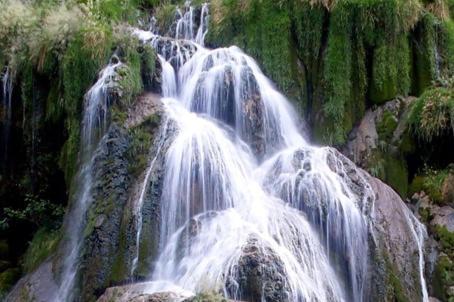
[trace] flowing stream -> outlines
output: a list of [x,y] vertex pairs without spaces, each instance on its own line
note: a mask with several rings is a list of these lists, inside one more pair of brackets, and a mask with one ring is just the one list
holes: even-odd
[[7,67],[2,75],[2,98],[3,114],[2,118],[3,122],[2,137],[2,147],[1,153],[3,156],[2,161],[6,163],[7,159],[8,151],[8,147],[10,139],[11,124],[12,114],[12,104],[13,82],[13,75],[9,67]]

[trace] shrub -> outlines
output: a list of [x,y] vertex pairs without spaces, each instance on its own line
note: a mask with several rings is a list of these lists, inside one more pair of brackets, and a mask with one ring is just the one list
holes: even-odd
[[430,89],[423,93],[414,103],[410,113],[409,120],[410,126],[414,134],[420,139],[426,142],[431,142],[434,138],[446,135],[450,136],[454,134],[454,78],[451,78],[445,85],[445,87],[437,87]]

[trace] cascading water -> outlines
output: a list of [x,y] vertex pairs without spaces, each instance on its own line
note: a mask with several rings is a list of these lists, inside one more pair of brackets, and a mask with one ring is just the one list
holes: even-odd
[[110,103],[107,87],[108,83],[121,63],[111,63],[100,72],[99,77],[97,81],[86,94],[83,115],[81,139],[81,148],[79,156],[80,165],[80,169],[75,179],[76,194],[73,198],[70,213],[65,219],[66,236],[67,240],[63,242],[63,248],[65,256],[59,289],[55,297],[54,301],[72,301],[75,294],[73,289],[78,270],[78,259],[83,242],[82,238],[85,218],[88,209],[91,202],[90,198],[93,179],[92,171],[94,155],[94,151],[98,142],[105,132],[108,120],[107,116]]
[[10,138],[12,111],[12,100],[13,80],[13,76],[11,71],[8,66],[2,76],[2,85],[3,83],[2,96],[3,115],[2,120],[3,120],[3,124],[2,143],[3,141],[2,152],[3,156],[2,160],[6,163],[8,151],[8,146]]
[[[163,100],[169,120],[173,120],[179,129],[166,154],[163,193],[161,197],[161,218],[160,255],[150,278],[152,282],[147,292],[156,292],[180,288],[186,291],[223,290],[226,296],[241,299],[241,285],[238,280],[238,268],[246,247],[252,242],[268,257],[275,259],[276,269],[281,274],[288,301],[363,301],[366,278],[368,247],[369,215],[373,206],[374,193],[368,185],[362,197],[355,194],[344,181],[329,165],[330,149],[310,146],[299,133],[293,111],[288,102],[264,75],[254,60],[235,47],[210,50],[203,47],[209,5],[203,5],[198,33],[194,38],[193,8],[186,4],[186,13],[179,12],[175,37],[163,37],[150,32],[136,30],[135,34],[145,43],[149,43],[157,50],[162,69],[162,88]],[[421,267],[421,283],[425,301],[427,295]],[[141,193],[139,207],[145,202]],[[147,176],[142,188],[148,184]],[[267,300],[263,292],[261,300]]]

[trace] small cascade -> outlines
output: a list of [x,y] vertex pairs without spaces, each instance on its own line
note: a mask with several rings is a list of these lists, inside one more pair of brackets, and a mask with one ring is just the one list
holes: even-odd
[[405,208],[405,218],[410,226],[412,235],[413,235],[418,248],[419,277],[421,286],[422,298],[422,302],[429,302],[429,297],[427,287],[424,274],[425,267],[424,260],[424,243],[428,236],[427,231],[424,225],[420,222],[415,217],[408,208]]
[[193,40],[194,36],[194,8],[190,5],[190,1],[185,2],[185,9],[187,11],[183,13],[180,9],[177,9],[178,19],[176,26],[176,34],[175,38],[178,39]]
[[156,150],[155,155],[152,159],[147,167],[143,183],[141,184],[141,188],[139,197],[134,206],[134,220],[136,224],[136,249],[134,257],[132,261],[131,270],[130,276],[133,276],[137,268],[139,257],[140,239],[142,230],[143,222],[142,211],[143,205],[150,180],[151,175],[158,157],[161,153],[168,134],[169,121],[167,120],[163,122],[163,128],[160,132],[158,139],[156,140],[157,146]]
[[[365,185],[366,193],[361,199],[357,197],[341,177],[330,168],[328,164],[329,149],[308,147],[293,149],[287,149],[277,154],[262,165],[259,173],[263,185],[269,193],[289,203],[295,208],[305,212],[310,222],[317,229],[330,260],[340,268],[338,273],[343,276],[345,288],[351,288],[351,299],[355,301],[361,301],[366,278],[367,262],[365,255],[368,255],[367,236],[369,230],[367,220],[367,215],[365,207],[369,206],[374,194],[370,186]],[[341,165],[340,170],[345,174],[345,170]]]
[[99,141],[106,130],[108,122],[108,110],[111,103],[107,89],[109,81],[111,80],[116,70],[121,64],[121,62],[117,62],[108,64],[100,73],[97,81],[86,94],[85,99],[81,135],[81,146],[79,154],[80,169],[74,180],[75,193],[73,197],[69,214],[66,218],[64,224],[67,240],[63,242],[63,248],[65,255],[59,288],[54,301],[72,301],[73,297],[75,293],[73,289],[78,270],[78,262],[83,241],[83,229],[85,226],[85,220],[86,214],[91,203],[91,192],[93,181],[92,168],[94,164],[94,152]]
[[10,138],[11,125],[12,115],[12,103],[13,81],[13,75],[9,67],[6,68],[2,76],[2,97],[3,115],[2,120],[3,120],[2,147],[3,150],[1,150],[3,155],[2,159],[6,164],[8,152],[8,146]]
[[201,10],[200,17],[200,24],[194,41],[202,46],[204,46],[205,37],[208,32],[209,12],[209,8],[208,3],[204,3]]
[[107,90],[108,86],[106,85],[115,73],[115,70],[122,64],[119,62],[110,64],[101,71],[98,81],[90,88],[85,97],[85,106],[83,120],[82,140],[86,146],[93,146],[99,139],[105,131],[108,121],[108,108],[110,107],[111,103]]

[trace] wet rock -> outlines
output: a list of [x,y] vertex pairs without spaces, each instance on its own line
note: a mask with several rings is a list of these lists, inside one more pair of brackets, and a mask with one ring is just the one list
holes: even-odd
[[[403,202],[397,193],[381,181],[375,178],[369,177],[369,182],[376,193],[376,199],[374,203],[374,211],[372,215],[373,220],[374,240],[374,245],[379,258],[383,258],[384,271],[379,271],[380,261],[375,261],[375,274],[381,275],[379,278],[385,281],[382,285],[384,288],[377,290],[378,293],[384,290],[389,296],[391,290],[395,294],[400,291],[406,297],[411,301],[419,300],[422,295],[420,276],[420,269],[419,265],[420,257],[418,244],[424,245],[424,241],[427,237],[424,226],[419,223]],[[416,238],[418,235],[421,239]]]
[[258,84],[251,69],[248,67],[243,69],[241,75],[241,89],[240,93],[241,115],[241,124],[243,129],[242,134],[243,139],[249,144],[256,155],[260,159],[265,153],[265,149],[264,108],[259,89]]
[[441,189],[442,195],[443,203],[448,205],[452,207],[454,207],[454,169],[451,169],[450,173],[449,174],[446,178],[443,184]]
[[147,293],[147,289],[150,287],[150,283],[146,282],[138,283],[121,286],[113,287],[106,289],[103,295],[98,298],[97,302],[108,302],[112,301],[121,302],[176,302],[181,301],[185,298],[182,295],[172,292]]
[[381,179],[391,186],[402,196],[406,196],[408,185],[408,174],[404,156],[406,153],[410,152],[413,144],[408,132],[408,127],[407,118],[414,98],[409,97],[404,99],[400,98],[390,101],[383,105],[375,109],[368,110],[358,126],[353,129],[350,134],[347,142],[341,151],[358,166],[366,170],[374,176]]
[[150,118],[156,118],[156,124],[154,125],[157,129],[160,123],[160,119],[164,114],[163,105],[161,101],[161,97],[157,94],[151,93],[145,93],[138,97],[134,104],[128,110],[128,115],[127,119],[125,123],[126,128],[131,128],[139,125],[145,121]]
[[[420,300],[422,294],[421,289],[419,259],[419,244],[423,244],[427,236],[424,226],[419,223],[397,193],[390,187],[378,179],[371,176],[363,170],[355,167],[354,163],[334,149],[331,149],[328,159],[329,166],[344,179],[352,191],[363,203],[362,207],[366,209],[365,213],[369,216],[371,227],[369,237],[369,246],[370,254],[368,280],[368,298],[381,300],[385,296],[392,300],[394,295],[401,295],[412,301]],[[370,196],[367,192],[374,192],[375,196]],[[421,239],[415,238],[420,233]]]
[[243,248],[242,253],[236,266],[235,265],[229,275],[233,278],[226,281],[226,287],[230,296],[240,300],[251,301],[274,301],[278,302],[289,301],[286,275],[282,261],[276,255],[271,249],[267,247],[252,235],[248,240],[247,244]]
[[6,298],[4,302],[24,302],[28,301],[43,302],[53,301],[58,290],[53,271],[53,266],[51,261],[47,261],[39,266],[37,270],[21,279],[14,287]]
[[85,300],[91,299],[92,295],[108,281],[111,274],[114,261],[119,248],[120,234],[120,226],[124,209],[128,196],[128,189],[130,182],[126,152],[128,145],[127,132],[113,123],[100,143],[94,158],[94,183],[91,197],[93,201],[87,215],[87,221],[84,232],[84,247],[81,259],[81,268],[79,273],[81,277],[81,297]]
[[446,229],[450,232],[454,232],[454,210],[452,207],[448,206],[444,206],[442,207],[434,207],[432,211],[433,218],[431,222],[429,223],[433,226],[437,226],[446,227]]

